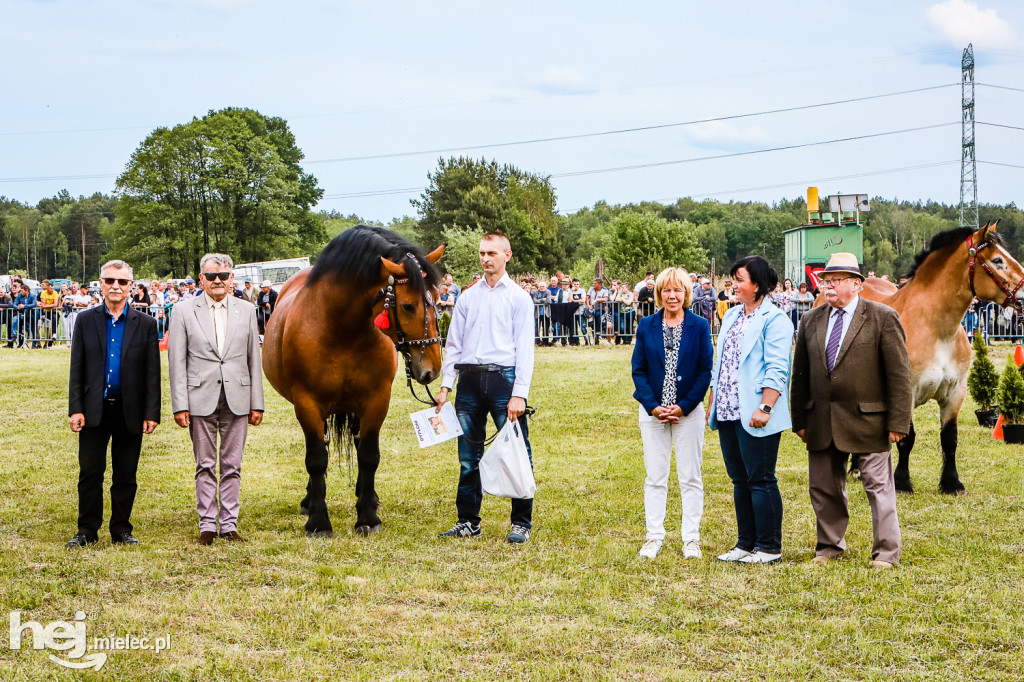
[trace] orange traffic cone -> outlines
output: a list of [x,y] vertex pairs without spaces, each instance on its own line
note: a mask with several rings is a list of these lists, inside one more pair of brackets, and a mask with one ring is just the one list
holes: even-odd
[[995,428],[992,435],[993,439],[1003,441],[1003,431],[1002,427],[1003,421],[1003,415],[1000,414]]

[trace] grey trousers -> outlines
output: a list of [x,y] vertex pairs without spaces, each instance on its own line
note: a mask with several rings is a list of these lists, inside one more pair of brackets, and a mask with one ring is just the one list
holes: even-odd
[[[218,523],[222,534],[236,529],[239,511],[240,471],[248,424],[248,415],[236,415],[232,413],[222,391],[216,411],[208,416],[190,416],[190,431],[196,463],[195,482],[200,531],[217,532]],[[220,451],[218,456],[217,439],[219,433],[220,439]],[[220,467],[219,481],[217,475],[218,458]]]
[[[817,519],[816,554],[830,558],[839,557],[846,549],[845,535],[849,520],[848,500],[846,489],[846,464],[849,453],[838,452],[833,443],[828,450],[809,451],[809,489],[811,502]],[[890,451],[859,454],[861,477],[872,513],[873,540],[872,559],[897,563],[901,554],[901,535],[896,506],[896,493],[894,484],[891,455]]]

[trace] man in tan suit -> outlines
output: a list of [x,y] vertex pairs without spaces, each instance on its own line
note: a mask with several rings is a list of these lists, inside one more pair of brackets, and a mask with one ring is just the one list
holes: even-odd
[[[189,427],[196,461],[196,492],[200,531],[197,544],[209,545],[217,535],[227,541],[246,541],[237,531],[241,461],[248,425],[258,425],[262,420],[264,405],[259,339],[255,306],[228,293],[234,289],[232,259],[226,255],[213,253],[203,257],[200,265],[202,294],[176,303],[172,315],[168,348],[172,406],[176,423],[182,427]],[[221,437],[218,457],[217,434]],[[219,458],[220,480],[216,474]]]
[[791,408],[794,432],[806,443],[809,456],[809,485],[811,501],[817,518],[817,538],[815,563],[824,564],[844,553],[849,514],[845,483],[847,457],[852,454],[859,456],[862,481],[871,507],[874,542],[870,567],[889,568],[900,559],[901,541],[891,460],[891,445],[909,433],[913,403],[905,335],[897,313],[890,307],[859,297],[864,278],[853,253],[834,253],[819,280],[827,303],[803,315],[796,341],[791,388]]

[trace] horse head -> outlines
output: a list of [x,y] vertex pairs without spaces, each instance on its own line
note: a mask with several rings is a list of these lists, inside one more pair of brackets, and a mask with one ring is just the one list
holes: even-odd
[[[1001,239],[996,231],[999,220],[991,223],[987,223],[968,237],[969,279],[972,291],[979,299],[991,301],[1003,306],[1015,306],[1019,312],[1024,306],[1024,268],[1004,247]],[[977,277],[976,268],[984,270],[988,277]]]
[[[440,375],[442,366],[438,303],[440,296],[438,288],[426,286],[426,274],[414,254],[407,254],[398,263],[382,256],[380,273],[383,284],[384,298],[384,310],[379,317],[378,328],[394,342],[397,350],[402,354],[414,379],[421,384],[428,385]],[[434,265],[439,261],[446,246],[442,245],[424,257]]]

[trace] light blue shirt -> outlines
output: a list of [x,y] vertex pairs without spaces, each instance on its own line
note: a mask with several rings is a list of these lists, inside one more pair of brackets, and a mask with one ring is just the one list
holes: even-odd
[[[842,329],[839,346],[837,350],[841,349],[846,336],[859,303],[859,294],[847,305],[843,308],[844,314],[842,318]],[[837,316],[838,309],[833,307],[829,313],[829,320],[826,331],[825,342],[830,338]]]

